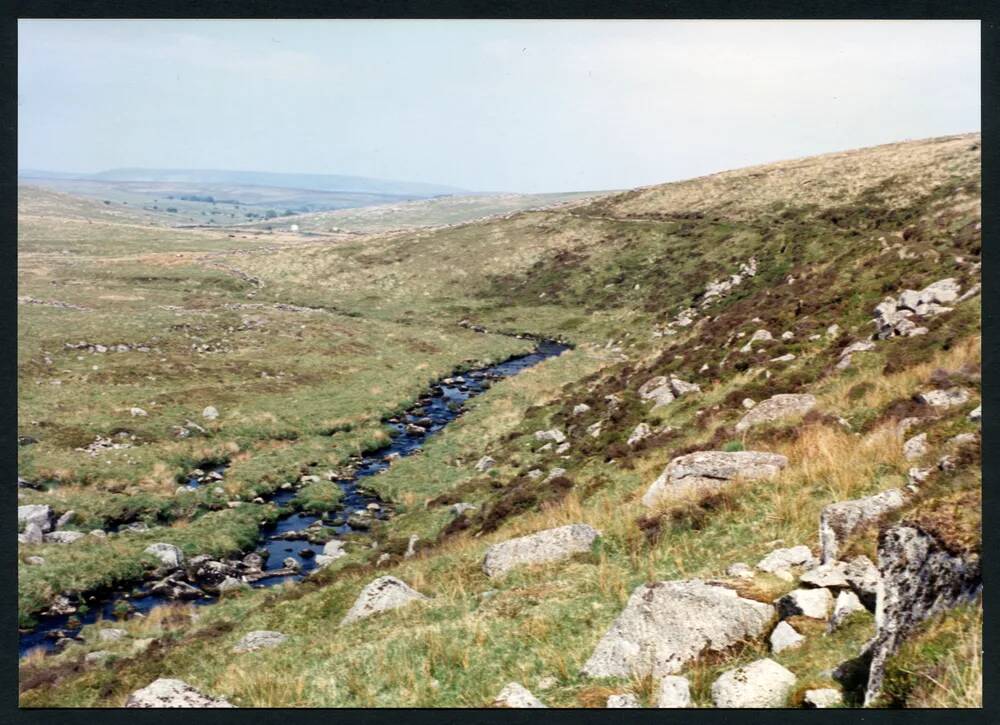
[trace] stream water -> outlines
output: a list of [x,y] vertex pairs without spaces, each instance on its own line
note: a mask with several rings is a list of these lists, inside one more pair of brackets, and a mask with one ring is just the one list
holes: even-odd
[[[389,445],[362,455],[350,477],[336,480],[344,494],[336,511],[314,514],[286,512],[273,524],[262,528],[255,550],[268,555],[263,566],[265,571],[284,570],[283,561],[291,556],[300,566],[299,573],[262,578],[250,585],[256,588],[273,586],[289,580],[300,580],[316,567],[315,558],[302,550],[320,548],[306,540],[288,540],[278,537],[303,530],[319,520],[330,523],[339,535],[368,532],[366,528],[355,528],[347,521],[352,515],[367,511],[369,504],[378,503],[381,507],[373,513],[376,518],[386,518],[388,513],[376,496],[364,488],[363,480],[387,469],[395,457],[405,457],[420,449],[428,437],[436,433],[461,414],[465,401],[485,391],[493,381],[512,376],[568,349],[568,345],[542,340],[531,353],[514,357],[495,365],[463,372],[438,381],[411,409],[387,422],[396,431]],[[71,618],[86,625],[102,619],[114,620],[116,605],[123,601],[128,603],[134,612],[145,613],[155,607],[173,601],[151,592],[147,583],[98,595],[95,601],[88,601],[88,611],[69,615],[40,616],[34,628],[19,633],[19,652],[21,656],[34,648],[52,649],[64,631],[72,637]],[[292,489],[279,491],[269,498],[271,502],[286,510],[298,492]],[[216,597],[207,595],[190,602],[197,605],[208,605],[218,601]],[[187,485],[194,487],[200,485],[197,478],[190,478]],[[212,469],[224,476],[225,465]]]

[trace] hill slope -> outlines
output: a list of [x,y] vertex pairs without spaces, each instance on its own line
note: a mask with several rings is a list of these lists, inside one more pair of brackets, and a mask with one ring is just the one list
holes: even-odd
[[[564,338],[576,348],[492,387],[415,455],[396,461],[370,484],[395,515],[345,544],[349,554],[296,584],[270,590],[234,592],[214,606],[125,619],[118,642],[98,641],[92,627],[57,655],[28,657],[21,665],[21,706],[122,705],[129,693],[160,677],[174,677],[240,706],[484,706],[514,680],[550,706],[604,707],[610,695],[627,694],[655,706],[665,668],[638,658],[633,677],[586,665],[633,597],[653,599],[675,586],[650,583],[700,580],[766,606],[794,590],[856,592],[865,605],[831,626],[826,615],[787,598],[762,629],[721,636],[715,653],[697,645],[666,668],[686,678],[694,705],[719,703],[717,680],[734,667],[770,657],[795,679],[767,704],[800,706],[809,690],[832,689],[848,704],[869,703],[919,706],[981,704],[981,604],[977,597],[981,515],[980,401],[980,137],[968,135],[904,143],[747,169],[449,228],[165,261],[151,256],[81,269],[47,259],[21,273],[27,289],[52,290],[88,312],[23,305],[38,333],[19,342],[22,417],[40,442],[22,449],[21,473],[55,478],[61,487],[25,494],[23,501],[85,512],[85,527],[121,518],[124,502],[159,527],[152,536],[217,558],[246,548],[257,521],[240,518],[255,496],[289,482],[304,505],[323,486],[309,478],[386,439],[382,421],[409,405],[429,381],[470,360],[491,360],[525,349],[523,341],[470,332],[470,327]],[[22,614],[31,614],[51,594],[125,579],[149,564],[127,536],[110,543],[126,566],[113,567],[104,542],[22,545],[18,579]],[[123,322],[99,301],[108,294],[134,297],[131,335],[153,333],[167,356],[113,362],[113,372],[88,371],[91,360],[60,354],[58,372],[43,359],[85,324],[109,337]],[[487,576],[482,564],[490,546],[570,523],[598,529],[599,541],[556,561],[515,567],[504,577]],[[364,587],[383,574],[396,577],[430,598],[336,629]],[[893,597],[879,628],[873,620],[872,581],[818,584],[803,559],[823,554],[855,567],[872,560]],[[227,459],[226,499],[246,502],[229,510],[208,498],[178,501],[169,490],[190,465]],[[694,453],[738,454],[766,453],[779,469],[742,477],[673,460]],[[817,535],[825,507],[870,496],[892,504],[838,529],[836,552]],[[104,466],[73,451],[93,433],[109,434],[124,425],[143,442]],[[193,441],[169,432],[222,395],[223,414]],[[894,542],[913,535],[937,568],[906,571]],[[280,631],[288,640],[251,654],[232,654],[235,643],[256,630]],[[799,646],[776,652],[769,635],[777,618],[804,638]],[[227,523],[208,541],[199,539],[211,513]],[[81,399],[80,388],[97,377],[107,387]],[[83,658],[96,650],[113,664],[94,667]],[[687,641],[692,624],[660,639]],[[150,415],[130,420],[127,406],[139,404]],[[931,601],[961,606],[921,609]]]

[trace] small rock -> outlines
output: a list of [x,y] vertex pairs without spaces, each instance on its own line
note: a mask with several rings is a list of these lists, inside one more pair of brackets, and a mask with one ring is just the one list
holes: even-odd
[[962,388],[950,388],[945,390],[933,390],[924,392],[919,394],[918,400],[927,405],[938,408],[947,408],[961,405],[967,402],[970,396],[968,391]]
[[752,579],[754,576],[754,571],[750,566],[742,562],[738,562],[729,566],[726,571],[727,576],[745,579]]
[[557,444],[563,443],[566,439],[565,435],[562,431],[553,428],[553,429],[541,431],[536,431],[534,435],[535,440],[540,441],[545,441],[550,440]]
[[845,571],[845,575],[853,592],[857,595],[864,606],[870,611],[874,612],[876,608],[877,597],[881,579],[879,571],[873,562],[867,557],[862,554],[849,561]]
[[391,576],[384,576],[370,582],[359,594],[357,599],[340,623],[343,626],[378,613],[404,606],[414,601],[428,600],[426,596],[416,591],[400,580]]
[[275,647],[285,642],[288,638],[285,634],[275,631],[252,631],[245,635],[233,648],[233,653],[243,653],[256,651],[262,649]]
[[976,421],[981,421],[981,404],[971,411],[968,415],[969,420]]
[[467,511],[474,511],[478,509],[475,505],[465,502],[459,502],[450,506],[450,511],[454,516],[458,516]]
[[542,690],[546,690],[550,689],[554,687],[558,684],[558,680],[552,676],[546,676],[541,678],[538,682],[538,689]]
[[815,396],[808,394],[778,394],[756,405],[744,415],[734,428],[738,432],[743,432],[757,425],[779,421],[803,415],[813,409],[817,402]]
[[828,625],[828,632],[833,632],[841,626],[852,613],[859,611],[865,611],[865,608],[856,594],[852,591],[843,590],[839,593],[835,602],[833,612]]
[[684,676],[668,675],[661,679],[657,695],[657,708],[686,708],[691,707],[690,683]]
[[756,406],[756,402],[751,398],[744,398],[742,402],[743,409],[749,410]]
[[713,683],[711,690],[714,706],[722,708],[772,708],[784,706],[788,696],[795,684],[796,678],[794,674],[771,659],[762,659],[726,672]]
[[798,566],[806,566],[816,562],[808,546],[802,545],[792,547],[775,549],[765,556],[757,565],[757,569],[770,573],[774,573],[780,570]]
[[492,577],[502,576],[515,567],[525,565],[547,563],[562,560],[575,554],[589,552],[594,541],[601,533],[584,524],[572,524],[513,539],[493,545],[487,550],[482,569],[486,575]]
[[125,708],[233,708],[231,704],[223,698],[213,698],[203,694],[181,680],[174,679],[160,678],[145,687],[130,694],[125,704]]
[[830,590],[823,588],[815,589],[796,589],[774,601],[782,618],[800,615],[816,619],[824,620],[828,617],[833,600]]
[[846,565],[840,562],[830,562],[832,563],[822,564],[804,573],[800,578],[800,582],[814,587],[831,588],[844,588],[849,586],[845,573]]
[[651,435],[652,431],[649,425],[645,423],[639,423],[632,432],[627,440],[627,445],[632,446]]
[[493,707],[514,708],[545,708],[546,706],[542,703],[529,691],[517,682],[511,682],[506,685],[497,696],[493,703]]
[[71,544],[78,540],[83,538],[86,536],[84,533],[75,531],[57,531],[43,535],[46,543],[67,544]]
[[88,664],[98,663],[108,658],[112,654],[109,652],[104,650],[100,650],[87,653],[84,658],[84,661]]
[[208,406],[203,410],[202,415],[205,419],[210,420],[214,420],[218,418],[219,414],[218,410],[213,406]]
[[790,625],[786,621],[781,621],[775,628],[769,638],[772,652],[776,654],[786,650],[796,648],[804,644],[805,638]]
[[579,415],[587,412],[591,409],[590,406],[584,403],[580,403],[575,406],[572,410],[572,415]]
[[631,693],[611,695],[607,701],[606,708],[611,709],[619,709],[640,708],[642,707],[637,697]]
[[132,417],[146,417],[148,414],[144,409],[137,407],[132,407],[129,412]]
[[51,530],[51,525],[50,520],[52,515],[52,511],[50,506],[43,504],[31,504],[29,505],[23,505],[18,507],[17,516],[18,525],[23,524],[26,526],[33,523],[37,525],[43,533]]
[[927,441],[927,433],[921,433],[906,441],[903,446],[904,457],[910,461],[918,459],[928,454],[929,448]]
[[803,697],[803,705],[808,708],[813,709],[823,709],[836,707],[843,704],[843,697],[841,691],[831,688],[822,688],[816,689],[806,690]]
[[166,543],[160,542],[149,545],[144,551],[144,553],[151,554],[161,561],[162,565],[168,568],[173,569],[181,567],[185,561],[184,553],[176,546]]
[[119,641],[128,636],[127,630],[116,628],[105,628],[97,630],[97,640],[100,642],[112,642]]
[[496,461],[492,457],[488,456],[483,456],[475,465],[475,470],[479,472],[483,472],[487,471],[492,468],[496,465]]

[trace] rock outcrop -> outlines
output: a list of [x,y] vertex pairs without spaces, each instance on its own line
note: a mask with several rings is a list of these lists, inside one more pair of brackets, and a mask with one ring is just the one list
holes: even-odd
[[817,402],[815,396],[808,394],[778,394],[757,404],[744,415],[734,428],[738,432],[744,432],[755,426],[796,417],[806,414],[816,406]]
[[374,580],[364,588],[339,625],[343,626],[378,613],[404,606],[414,601],[427,600],[426,596],[416,591],[400,580],[391,576],[385,576]]
[[702,451],[681,456],[671,460],[662,473],[653,483],[642,498],[642,503],[648,507],[652,507],[669,494],[701,487],[719,487],[734,479],[752,480],[773,478],[787,465],[787,458],[779,454],[755,451]]
[[600,536],[600,532],[585,524],[572,524],[513,539],[493,545],[487,550],[483,564],[483,571],[490,577],[502,576],[512,569],[519,566],[552,562],[564,559],[573,555],[590,551],[593,542]]
[[130,694],[125,704],[125,708],[230,708],[235,707],[223,698],[214,698],[205,695],[181,680],[165,678],[160,678],[145,687]]
[[930,318],[953,309],[942,305],[958,300],[960,288],[954,278],[945,278],[934,283],[920,291],[906,290],[897,298],[887,297],[874,309],[876,331],[875,336],[878,340],[894,336],[912,336],[926,333],[928,328],[920,327],[909,318],[914,316]]
[[903,523],[889,528],[880,534],[878,548],[878,567],[883,582],[876,609],[876,635],[865,651],[872,658],[864,703],[869,706],[878,698],[882,686],[886,661],[896,651],[903,640],[917,625],[933,615],[961,603],[972,601],[982,592],[981,560],[977,554],[954,554],[933,535],[916,526]]
[[885,515],[902,507],[905,501],[903,493],[900,489],[891,489],[869,497],[834,503],[823,508],[820,518],[820,559],[823,564],[837,559],[841,548],[847,538],[870,522],[874,521]]
[[760,636],[774,616],[775,610],[771,605],[743,598],[731,589],[694,580],[658,582],[638,587],[631,595],[625,608],[600,641],[582,669],[583,674],[593,677],[625,677],[634,674],[658,677],[675,673],[685,664],[707,651],[721,651],[738,642]]
[[794,674],[771,659],[765,658],[726,672],[713,683],[711,690],[714,706],[722,708],[772,708],[784,706],[789,695],[797,680]]

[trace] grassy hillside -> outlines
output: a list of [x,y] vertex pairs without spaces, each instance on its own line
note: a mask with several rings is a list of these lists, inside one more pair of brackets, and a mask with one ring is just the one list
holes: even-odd
[[[181,605],[117,624],[131,633],[122,642],[73,644],[60,654],[21,661],[21,706],[121,706],[128,693],[159,677],[175,677],[240,706],[486,706],[507,682],[519,681],[550,706],[603,707],[609,694],[632,692],[647,706],[655,701],[652,679],[587,679],[579,670],[638,584],[703,577],[768,603],[796,585],[767,573],[745,580],[725,575],[732,562],[754,563],[777,546],[809,545],[815,552],[820,509],[828,504],[905,485],[913,461],[905,459],[896,425],[905,417],[924,415],[912,399],[920,391],[957,385],[971,392],[966,403],[920,421],[929,445],[920,466],[952,456],[904,506],[880,523],[919,521],[957,551],[978,552],[981,499],[979,427],[967,414],[979,404],[981,377],[981,299],[973,294],[923,322],[927,334],[883,340],[839,366],[844,348],[873,334],[873,307],[886,297],[952,277],[964,292],[981,280],[980,137],[966,135],[898,144],[746,169],[458,226],[218,254],[102,256],[98,239],[67,241],[95,246],[84,255],[25,254],[18,293],[73,302],[87,311],[21,304],[19,433],[40,441],[20,449],[21,473],[60,482],[50,492],[28,492],[24,500],[85,512],[88,527],[131,513],[185,531],[207,515],[212,502],[170,497],[178,472],[203,460],[228,458],[227,494],[245,499],[305,472],[329,468],[380,439],[379,418],[409,402],[429,381],[466,362],[496,359],[527,347],[520,339],[470,333],[459,321],[571,340],[576,348],[493,387],[417,455],[401,460],[371,482],[397,511],[373,536],[378,548],[357,551],[301,584],[235,595],[196,612]],[[981,703],[981,659],[941,655],[942,641],[973,648],[979,606],[951,611],[926,626],[897,657],[888,675],[895,705],[950,706]],[[684,667],[696,706],[708,706],[715,676],[735,665],[770,655],[798,677],[787,705],[798,706],[806,688],[837,686],[829,673],[874,634],[873,617],[863,611],[830,636],[819,621],[793,618],[808,641],[798,649],[768,655],[767,642],[755,641]],[[721,496],[693,496],[647,508],[639,500],[671,459],[692,450],[768,450],[788,456],[789,465],[773,480],[735,484]],[[19,597],[22,617],[29,617],[52,591],[125,577],[142,563],[134,549],[106,557],[97,543],[73,552],[74,580],[66,579],[67,546],[20,546]],[[519,535],[582,521],[604,534],[592,551],[559,563],[519,569],[497,581],[480,569],[487,546]],[[398,577],[431,599],[336,629],[361,588],[384,573]],[[778,393],[812,393],[819,404],[806,418],[736,432],[746,397],[758,402]],[[637,391],[653,376],[674,374],[702,389],[653,412]],[[99,355],[66,350],[65,341],[145,341],[155,352]],[[90,458],[73,449],[123,428],[138,443],[109,458]],[[231,646],[251,630],[279,630],[290,638],[277,648],[234,657]],[[571,447],[562,455],[534,438],[535,430],[564,430]],[[869,527],[848,541],[849,552],[874,555],[877,530]],[[189,418],[208,430],[180,440],[170,432]],[[99,649],[112,652],[104,666],[83,665],[84,654]],[[636,446],[626,442],[640,422],[655,432]],[[28,566],[25,556],[40,553],[61,566]],[[458,500],[478,507],[456,519],[448,508]],[[199,411],[211,403],[223,414],[209,425]],[[498,464],[484,474],[473,466],[485,454]],[[973,433],[973,445],[956,451],[953,437]],[[313,313],[274,308],[277,302],[317,308]],[[141,655],[132,650],[139,637],[156,639]],[[201,551],[197,536],[182,536],[186,551]],[[774,339],[744,348],[761,328]],[[402,556],[411,535],[419,536],[414,557]],[[233,520],[228,529],[237,540],[246,522]],[[565,469],[550,480],[529,473]],[[150,415],[132,419],[132,404]]]

